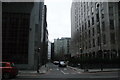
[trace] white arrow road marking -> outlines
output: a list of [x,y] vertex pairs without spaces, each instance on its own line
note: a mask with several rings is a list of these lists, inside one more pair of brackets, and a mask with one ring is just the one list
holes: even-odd
[[64,74],[68,74],[70,73],[65,73],[65,72],[61,70],[62,73]]

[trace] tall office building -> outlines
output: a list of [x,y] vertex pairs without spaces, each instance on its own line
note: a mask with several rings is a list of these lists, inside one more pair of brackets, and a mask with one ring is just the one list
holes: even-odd
[[55,39],[54,42],[54,58],[56,59],[60,59],[58,60],[62,59],[65,59],[65,55],[70,55],[71,54],[70,51],[70,42],[71,38],[62,38],[60,39]]
[[73,53],[72,56],[79,53],[88,54],[93,54],[91,55],[96,56],[96,53],[101,50],[105,52],[114,53],[115,53],[115,56],[118,56],[120,52],[120,41],[119,43],[120,38],[119,33],[120,35],[119,29],[120,31],[120,3],[116,2],[80,2],[76,2],[73,0],[71,8],[71,46],[72,44],[71,49],[72,49],[71,52]]
[[41,65],[42,63],[42,55],[41,50],[43,46],[42,43],[43,43],[42,39],[45,37],[42,35],[44,30],[45,19],[44,2],[3,2],[2,5],[2,40],[2,59],[5,61],[10,61],[15,62],[15,63],[18,68],[25,69],[37,69],[38,65]]

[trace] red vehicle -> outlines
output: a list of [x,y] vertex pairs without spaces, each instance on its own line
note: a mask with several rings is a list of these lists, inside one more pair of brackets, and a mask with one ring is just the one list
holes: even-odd
[[16,75],[18,74],[18,69],[15,67],[13,62],[0,62],[0,67],[2,64],[2,68],[1,66],[0,68],[2,71],[2,77],[6,79],[12,78],[17,76]]

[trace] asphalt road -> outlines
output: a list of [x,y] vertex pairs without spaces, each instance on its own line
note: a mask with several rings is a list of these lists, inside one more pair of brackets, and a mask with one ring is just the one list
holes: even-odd
[[48,69],[49,69],[47,73],[43,74],[36,74],[38,73],[30,75],[28,74],[22,76],[18,76],[14,79],[10,79],[13,80],[119,80],[118,77],[118,72],[105,72],[91,73],[87,73],[87,72],[85,73],[71,69],[70,67],[61,67],[63,68],[59,67],[57,66],[59,65],[55,65],[51,63],[49,63],[48,65],[47,63]]

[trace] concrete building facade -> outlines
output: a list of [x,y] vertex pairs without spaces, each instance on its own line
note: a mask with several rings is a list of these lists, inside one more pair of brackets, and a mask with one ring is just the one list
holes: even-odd
[[[46,21],[47,17],[47,7],[48,6],[44,5],[43,16],[43,25],[41,31],[41,47],[42,45],[41,50],[41,55],[42,53],[41,59],[43,66],[48,60],[48,34],[47,23],[47,19]],[[42,36],[43,36],[43,37],[42,38]]]
[[116,56],[118,56],[120,52],[120,44],[119,40],[120,40],[119,36],[120,20],[120,16],[119,12],[120,10],[120,6],[118,2],[73,2],[71,8],[71,46],[72,44],[71,49],[72,49],[71,51],[73,56],[79,53],[84,53],[82,54],[90,53],[95,56],[98,51],[101,50],[105,52],[111,52],[115,53]]
[[55,39],[54,42],[54,57],[57,59],[64,59],[65,57],[65,55],[70,54],[71,54],[70,51],[70,42],[71,38],[62,38],[60,39]]
[[11,61],[15,62],[16,66],[20,69],[37,69],[39,64],[39,66],[42,65],[42,61],[41,56],[42,58],[41,48],[43,47],[42,44],[42,38],[45,37],[41,34],[43,33],[42,30],[44,31],[44,18],[45,13],[44,8],[44,2],[3,2],[2,5],[2,27],[3,35],[2,33],[3,39],[3,49],[2,56],[3,60],[7,61]]

